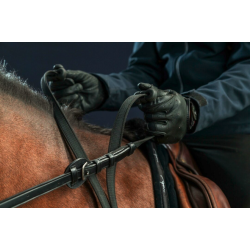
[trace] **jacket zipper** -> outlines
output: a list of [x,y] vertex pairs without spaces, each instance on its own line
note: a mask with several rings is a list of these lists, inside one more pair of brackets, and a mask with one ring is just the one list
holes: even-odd
[[188,42],[185,42],[185,49],[184,54],[181,55],[177,60],[176,65],[176,69],[177,75],[180,85],[180,93],[184,92],[183,91],[183,83],[181,78],[180,69],[180,62],[184,55],[186,55],[188,51]]

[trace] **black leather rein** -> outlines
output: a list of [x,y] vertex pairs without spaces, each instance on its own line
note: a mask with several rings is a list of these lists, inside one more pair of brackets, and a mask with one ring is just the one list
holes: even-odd
[[[111,135],[109,146],[109,153],[103,156],[91,161],[88,158],[74,132],[63,113],[58,103],[49,88],[47,77],[51,72],[56,73],[55,71],[47,71],[41,80],[41,86],[44,93],[53,104],[54,117],[67,145],[75,156],[76,159],[66,168],[65,173],[59,176],[31,188],[15,195],[0,202],[0,208],[17,207],[40,196],[67,184],[71,188],[76,188],[82,185],[87,180],[89,180],[102,206],[106,208],[111,207],[117,207],[117,204],[115,194],[115,173],[116,163],[120,161],[127,156],[131,155],[141,144],[153,138],[152,136],[146,138],[135,142],[131,142],[121,147],[121,142],[126,119],[129,111],[134,102],[146,94],[140,94],[128,97],[122,105],[117,115]],[[109,198],[109,202],[96,176],[100,171],[105,168],[107,168],[107,182]]]
[[[134,143],[130,143],[101,157],[89,162],[85,159],[79,158],[72,162],[66,169],[65,173],[57,177],[24,191],[4,200],[0,204],[0,208],[12,207],[16,207],[42,195],[47,193],[60,187],[67,184],[69,187],[74,188],[79,183],[84,183],[88,177],[93,176],[100,172],[102,169],[106,168],[115,163],[132,154],[136,148],[146,141],[145,139]],[[87,163],[87,165],[84,164]]]

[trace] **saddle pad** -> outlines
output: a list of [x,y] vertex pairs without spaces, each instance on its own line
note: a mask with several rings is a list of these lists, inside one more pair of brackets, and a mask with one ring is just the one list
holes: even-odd
[[158,208],[168,207],[173,208],[179,208],[178,203],[177,196],[174,185],[174,181],[171,173],[169,169],[169,157],[168,153],[166,149],[163,145],[158,145],[151,141],[146,142],[143,150],[145,151],[150,165],[152,175],[155,200],[155,207]]

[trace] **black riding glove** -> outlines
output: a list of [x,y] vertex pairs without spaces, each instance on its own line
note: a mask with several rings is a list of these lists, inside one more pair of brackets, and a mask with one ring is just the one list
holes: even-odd
[[102,83],[98,79],[98,78],[88,73],[82,71],[76,70],[65,70],[62,65],[58,64],[53,67],[54,71],[52,71],[48,78],[50,87],[55,97],[60,104],[65,104],[71,107],[81,109],[86,113],[94,110],[100,107],[104,102],[107,98],[106,90]]
[[146,129],[148,134],[156,136],[155,140],[157,143],[168,144],[175,143],[181,140],[187,132],[193,132],[194,128],[197,118],[197,113],[195,108],[188,98],[184,98],[183,96],[172,90],[162,90],[152,85],[145,83],[139,83],[138,86],[141,91],[136,93],[144,93],[148,95],[141,99],[139,106],[140,109],[144,112],[146,124]]

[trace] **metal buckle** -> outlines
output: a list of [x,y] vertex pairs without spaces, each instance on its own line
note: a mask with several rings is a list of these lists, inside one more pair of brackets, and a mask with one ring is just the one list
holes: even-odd
[[[85,182],[87,178],[87,177],[84,173],[85,168],[88,162],[85,162],[82,167],[82,180]],[[88,176],[88,173],[87,174]]]
[[77,179],[77,170],[81,169],[81,168],[86,166],[88,163],[87,159],[79,158],[70,163],[70,165],[65,169],[65,173],[71,172],[72,178],[72,182],[67,184],[68,187],[73,189],[78,187],[82,185],[86,180],[86,176],[84,179]]

